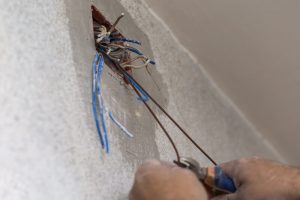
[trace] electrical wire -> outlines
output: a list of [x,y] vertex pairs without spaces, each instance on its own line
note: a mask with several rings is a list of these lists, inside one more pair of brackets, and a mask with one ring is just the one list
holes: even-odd
[[139,94],[137,99],[141,101],[145,102],[149,100],[149,97],[142,88],[138,87],[140,86],[136,84],[135,81],[132,80],[132,77],[130,77],[126,75],[123,74],[123,75],[132,86],[135,89],[139,91]]
[[[123,59],[125,54],[127,50],[136,54],[139,56],[144,56],[142,52],[137,49],[133,47],[120,45],[116,44],[112,44],[109,37],[114,30],[117,24],[124,15],[123,12],[117,19],[114,24],[110,27],[109,31],[105,33],[104,37],[101,33],[96,40],[96,44],[101,45],[97,49],[103,52],[108,59],[123,76],[123,78],[127,80],[134,90],[139,97],[139,100],[142,100],[146,107],[160,126],[172,145],[177,157],[177,161],[180,162],[180,158],[178,150],[174,142],[167,131],[146,101],[150,99],[176,126],[192,143],[196,148],[200,151],[215,165],[218,164],[190,137],[187,133],[166,111],[139,83],[129,74],[127,72],[123,67],[129,67],[134,68],[133,66],[140,68],[142,66],[129,65],[125,64],[123,66],[119,64],[121,61],[121,56]],[[109,42],[106,47],[100,43],[106,37]],[[153,65],[156,65],[155,61],[151,60],[143,60],[141,61],[148,62]],[[129,40],[125,38],[120,40],[124,40],[126,42],[135,43],[137,42]],[[146,66],[144,62],[145,67]]]
[[[201,152],[215,165],[217,165],[217,163],[209,156],[207,152],[198,145],[189,135],[176,121],[172,118],[164,108],[162,108],[158,102],[146,91],[145,90],[139,83],[120,66],[119,65],[117,62],[116,64],[113,60],[113,62],[115,65],[122,73],[125,77],[128,77],[131,82],[130,83],[134,82],[134,84],[138,86],[151,100],[171,121],[175,124],[178,128],[192,143],[197,149]],[[156,116],[153,116],[160,125],[159,121]],[[153,115],[151,111],[149,109],[147,104],[145,104],[148,109],[151,113]],[[173,146],[175,151],[178,152],[177,150],[178,149]],[[172,144],[172,138],[171,140],[169,139]],[[170,134],[166,134],[167,136]],[[163,127],[162,125],[161,127]],[[163,129],[164,131],[164,128]]]
[[[129,74],[125,75],[124,71],[126,72],[118,63],[110,59],[110,57],[106,54],[104,54],[108,59],[116,68],[120,70],[120,68],[123,75],[131,85],[134,90],[141,100],[143,98],[142,94],[146,95],[144,89],[140,88]],[[147,103],[146,101],[143,101],[144,104],[156,121],[159,125],[170,142],[175,152],[176,156],[178,162],[180,162],[180,157],[179,152],[173,140],[168,132],[155,114],[154,112]],[[139,88],[138,90],[136,87],[136,86]]]
[[115,29],[115,28],[119,21],[123,18],[125,14],[123,13],[121,13],[121,14],[114,23],[109,30],[108,33],[112,33]]
[[[154,118],[161,128],[167,137],[171,144],[175,152],[176,156],[177,162],[180,162],[180,157],[179,152],[173,140],[168,132],[162,124],[154,112],[147,103],[146,101],[143,101],[144,104]],[[138,94],[137,95],[141,97],[141,95],[137,89],[133,86],[131,82],[130,83],[133,87],[134,91]]]
[[133,39],[123,38],[110,38],[110,42],[126,42],[136,44],[141,45],[141,42]]
[[147,59],[142,60],[144,61],[144,63],[140,65],[135,65],[129,64],[121,65],[123,68],[128,67],[136,69],[138,69],[142,68],[147,67],[150,62],[150,60],[149,59],[145,60]]
[[104,105],[102,96],[101,91],[101,76],[104,63],[104,59],[101,53],[99,56],[98,66],[97,81],[97,93],[99,105],[100,114],[101,118],[101,122],[102,126],[103,134],[105,141],[105,147],[106,153],[109,153],[109,146],[107,132],[105,120],[104,111]]
[[156,63],[156,62],[150,59],[146,58],[142,52],[135,48],[130,46],[126,46],[118,44],[113,44],[109,43],[108,45],[108,49],[110,47],[117,47],[121,49],[127,50],[136,54],[139,56],[142,56],[145,57],[148,61],[149,59],[149,63],[153,65],[157,64]]
[[144,56],[139,56],[139,55],[135,57],[130,60],[126,61],[122,63],[120,63],[121,66],[132,63],[133,62],[139,59],[145,60],[147,58]]
[[134,137],[133,134],[132,134],[118,121],[110,111],[108,111],[108,114],[110,118],[125,134],[126,135],[131,138]]
[[[125,48],[132,52],[138,55],[143,56],[144,54],[140,51],[137,49],[133,47],[129,47],[129,46]],[[150,59],[150,64],[154,65],[157,63],[155,61],[151,60]]]
[[99,122],[97,111],[97,93],[96,89],[97,87],[96,83],[97,79],[97,64],[99,57],[100,54],[98,52],[95,56],[93,63],[93,75],[92,92],[92,106],[93,114],[97,130],[100,140],[103,149],[105,145],[104,143],[104,139],[102,135],[100,127]]

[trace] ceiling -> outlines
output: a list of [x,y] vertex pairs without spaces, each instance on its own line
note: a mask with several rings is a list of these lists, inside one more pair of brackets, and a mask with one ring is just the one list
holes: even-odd
[[300,155],[298,157],[300,136],[300,105],[300,25],[300,1],[294,0],[287,1],[277,0],[254,0],[250,1],[240,0],[215,1],[207,0],[187,0],[183,1],[165,0],[146,0],[149,5],[168,25],[184,46],[191,51],[218,85],[262,134],[289,163],[300,164]]

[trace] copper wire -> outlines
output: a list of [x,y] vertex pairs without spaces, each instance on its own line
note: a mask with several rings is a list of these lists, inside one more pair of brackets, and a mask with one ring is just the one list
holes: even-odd
[[[154,118],[161,128],[167,137],[171,144],[175,152],[177,161],[180,162],[180,157],[179,152],[173,140],[168,132],[162,124],[161,122],[156,115],[149,105],[148,105],[146,101],[143,101],[144,104]],[[134,85],[130,83],[132,82],[129,82],[138,96],[141,97],[141,95],[137,89],[133,86]]]
[[[143,91],[160,110],[173,122],[176,126],[193,144],[197,149],[201,152],[215,165],[217,165],[217,164],[205,151],[205,150],[200,147],[188,134],[168,113],[143,87],[124,69],[122,67],[119,63],[119,61],[111,60],[111,57],[104,52],[104,55],[109,58],[111,62],[115,67],[119,73],[121,73],[125,79],[127,78],[127,80],[139,97],[141,97],[141,95],[137,89],[130,81],[129,82],[127,76],[128,77],[134,81],[136,85],[140,87]],[[117,24],[124,15],[123,12],[117,19],[113,25],[110,24],[105,18],[98,10],[95,6],[92,6],[93,18],[98,24],[102,24],[103,25],[109,30],[108,33],[111,34],[116,34],[120,37],[124,37],[121,33],[116,30],[115,28]],[[158,118],[147,102],[143,101],[145,105],[156,121],[160,126],[165,134],[168,138],[176,154],[177,160],[179,162],[180,162],[180,158],[178,150],[174,142],[170,136],[170,135]]]
[[[217,165],[217,163],[209,156],[207,152],[196,143],[191,137],[168,113],[146,90],[129,74],[117,63],[114,63],[116,67],[120,70],[125,77],[128,76],[142,89],[156,106],[171,120],[186,137],[190,140],[198,150],[204,154],[214,165]],[[178,152],[178,151],[172,139],[168,137],[173,147],[176,152]],[[151,113],[153,115],[153,117],[157,119],[156,121],[158,122],[159,121],[156,116]],[[147,108],[148,108],[149,104],[148,106],[146,102],[144,102]],[[166,130],[165,134],[166,132],[167,134],[165,135],[169,136],[169,135]],[[133,88],[135,88],[134,86]],[[152,110],[151,111],[149,110],[151,112]]]

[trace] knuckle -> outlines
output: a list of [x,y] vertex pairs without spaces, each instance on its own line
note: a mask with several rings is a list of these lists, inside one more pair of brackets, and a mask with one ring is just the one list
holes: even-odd
[[257,156],[253,156],[246,158],[242,158],[238,160],[237,161],[237,165],[239,166],[243,166],[252,162],[254,162],[258,160],[259,160],[261,159]]
[[252,161],[252,158],[242,158],[236,161],[236,167],[235,167],[238,172],[240,173],[244,171],[243,169]]
[[160,166],[160,162],[157,160],[148,160],[144,162],[139,168],[140,169],[146,169],[155,167]]
[[260,160],[260,157],[258,156],[253,156],[248,159],[250,161],[255,161]]
[[245,165],[244,164],[248,163],[248,158],[242,158],[236,161],[238,162],[236,164],[237,168],[241,168]]
[[181,177],[181,176],[185,178],[185,179],[189,179],[189,180],[197,178],[196,177],[196,176],[194,172],[188,169],[176,168],[174,168],[173,171],[176,175]]
[[143,167],[153,166],[157,166],[161,164],[160,161],[156,160],[152,159],[154,160],[148,160],[143,163],[142,166]]
[[239,164],[244,164],[248,162],[249,162],[250,158],[243,158],[239,160]]

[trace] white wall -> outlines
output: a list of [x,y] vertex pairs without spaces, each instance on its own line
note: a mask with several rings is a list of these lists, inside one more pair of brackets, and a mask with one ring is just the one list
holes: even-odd
[[[0,200],[29,199],[33,200],[78,199],[125,199],[132,182],[134,171],[141,162],[150,158],[159,158],[171,161],[176,157],[166,138],[142,104],[138,102],[132,93],[111,76],[112,72],[105,66],[102,85],[105,104],[134,135],[134,139],[128,139],[121,134],[120,130],[107,120],[111,153],[107,156],[101,149],[91,112],[91,62],[95,54],[89,1],[75,0],[56,0],[6,1],[0,0],[0,106]],[[163,24],[148,8],[144,3],[136,0],[120,1],[100,0],[94,2],[110,20],[114,20],[118,14],[125,11],[126,17],[120,24],[120,29],[127,35],[141,40],[146,54],[155,57],[158,65],[152,69],[153,79],[157,82],[159,89],[144,71],[138,71],[134,75],[191,134],[216,161],[220,162],[244,156],[259,155],[275,159],[280,159],[274,150],[268,144],[219,91],[203,72],[200,65],[186,52]],[[184,139],[180,134],[164,117],[160,115],[176,142],[182,155],[195,157],[203,165],[210,165],[209,161]]]
[[299,150],[300,133],[299,135],[300,125],[299,121],[300,115],[300,92],[299,88],[300,82],[300,41],[299,37],[300,33],[299,19],[300,15],[300,2],[296,0],[285,1],[277,0],[268,0],[264,1],[256,0],[249,1],[239,0],[220,1],[198,0],[175,1],[171,0],[146,0],[150,7],[159,14],[179,39],[184,46],[189,49],[220,87],[256,127],[291,164],[300,164]]

